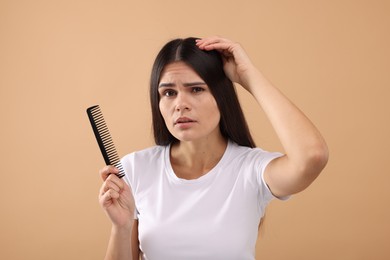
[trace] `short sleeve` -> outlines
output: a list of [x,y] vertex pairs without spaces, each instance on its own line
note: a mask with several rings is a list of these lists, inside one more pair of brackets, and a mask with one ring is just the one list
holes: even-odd
[[264,178],[264,174],[265,170],[269,164],[269,163],[275,159],[283,156],[283,154],[282,153],[274,152],[269,152],[261,150],[260,150],[256,160],[255,167],[258,167],[257,181],[259,186],[259,205],[260,209],[258,209],[262,212],[262,216],[265,211],[265,207],[269,204],[270,201],[274,199],[286,200],[290,197],[286,196],[288,197],[279,198],[273,195]]
[[[132,153],[125,156],[121,159],[121,163],[123,168],[125,172],[124,181],[128,184],[132,191],[134,197],[135,186],[136,188],[135,182],[135,178],[133,169],[134,157],[134,153],[133,155]],[[134,213],[134,219],[138,219],[138,215],[139,213],[136,206]]]

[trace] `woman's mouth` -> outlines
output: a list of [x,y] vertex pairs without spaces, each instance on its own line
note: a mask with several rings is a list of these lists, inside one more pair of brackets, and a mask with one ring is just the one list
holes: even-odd
[[191,126],[192,124],[196,122],[196,121],[190,118],[186,117],[182,117],[178,118],[175,122],[174,125],[179,126],[181,128],[187,128]]

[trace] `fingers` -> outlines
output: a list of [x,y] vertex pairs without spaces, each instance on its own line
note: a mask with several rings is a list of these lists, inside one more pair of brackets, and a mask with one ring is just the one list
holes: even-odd
[[196,40],[197,44],[199,43],[200,45],[207,44],[223,43],[227,43],[232,42],[229,40],[221,37],[215,36],[211,36],[213,37],[209,37],[198,39]]
[[104,182],[111,174],[115,174],[114,175],[119,173],[119,170],[115,167],[111,165],[107,165],[109,166],[106,166],[99,171],[100,174]]
[[100,201],[103,206],[107,205],[107,203],[111,203],[110,204],[113,202],[112,200],[118,199],[120,195],[120,193],[112,189],[110,189],[106,191],[101,190],[100,194],[99,195],[99,199]]
[[99,200],[101,205],[105,208],[116,202],[114,201],[117,200],[121,195],[121,194],[125,188],[125,184],[123,180],[118,177],[114,174],[110,174],[106,179],[102,185],[99,192]]
[[236,59],[236,56],[242,56],[242,49],[239,43],[233,42],[227,39],[214,36],[216,37],[211,37],[197,40],[196,45],[202,50],[208,51],[215,50],[219,52],[224,60],[224,62],[228,62],[233,60]]
[[120,193],[124,188],[124,184],[123,180],[122,180],[114,174],[112,174],[108,176],[102,185],[100,191],[101,196],[107,192],[109,192],[112,194]]
[[227,39],[215,36],[213,37],[204,38],[196,40],[196,43],[199,48],[203,50],[227,50],[237,43],[235,43]]

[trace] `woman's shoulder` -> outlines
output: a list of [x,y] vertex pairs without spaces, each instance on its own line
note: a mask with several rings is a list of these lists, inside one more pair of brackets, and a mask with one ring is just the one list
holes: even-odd
[[157,145],[149,147],[143,149],[132,152],[124,156],[122,160],[135,159],[139,160],[141,159],[145,159],[150,160],[156,157],[161,157],[164,153],[168,146],[164,146]]
[[257,147],[251,148],[253,147],[244,146],[236,143],[236,142],[229,140],[229,146],[228,146],[231,152],[235,153],[237,155],[242,155],[244,156],[248,154],[258,153],[262,153],[267,152],[261,148]]
[[249,147],[240,145],[234,142],[230,141],[229,145],[230,151],[233,156],[238,159],[245,160],[260,160],[271,157],[271,158],[278,157],[282,155],[280,152],[272,152],[262,149],[264,148],[256,147],[253,148]]

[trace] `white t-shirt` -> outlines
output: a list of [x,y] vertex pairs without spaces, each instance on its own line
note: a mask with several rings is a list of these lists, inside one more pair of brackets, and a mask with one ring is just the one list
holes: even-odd
[[255,259],[255,246],[258,235],[258,226],[268,203],[274,198],[264,181],[263,176],[264,169],[273,158],[280,157],[281,153],[272,153],[256,148],[243,147],[229,141],[226,151],[220,161],[211,171],[197,179],[189,180],[181,179],[176,176],[170,163],[170,146],[156,146],[127,155],[121,160],[126,173],[125,180],[131,186],[135,200],[137,212],[140,247],[143,253],[142,259],[155,260],[171,260],[232,259],[236,260]]

